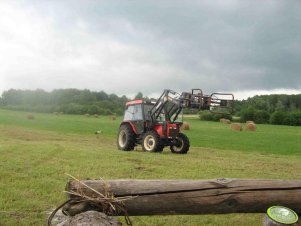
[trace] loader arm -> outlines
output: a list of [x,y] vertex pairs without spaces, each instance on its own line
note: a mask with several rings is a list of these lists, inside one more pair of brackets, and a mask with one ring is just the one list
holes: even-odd
[[152,108],[151,107],[150,113],[152,121],[161,121],[163,116],[165,121],[173,122],[176,121],[183,108],[195,109],[204,110],[209,110],[213,113],[222,113],[231,114],[233,110],[234,97],[232,94],[220,93],[213,93],[210,95],[204,95],[201,89],[194,89],[190,92],[183,92],[180,94],[172,90],[166,89],[157,100]]
[[165,121],[169,121],[171,122],[175,121],[178,115],[181,111],[183,107],[184,107],[182,102],[181,95],[178,93],[174,91],[166,89],[157,100],[156,102],[150,111],[150,114],[153,121],[160,121],[159,118],[163,116]]

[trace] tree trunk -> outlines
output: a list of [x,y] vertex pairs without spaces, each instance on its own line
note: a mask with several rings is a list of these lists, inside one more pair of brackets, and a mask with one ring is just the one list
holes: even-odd
[[[105,190],[111,193],[116,197],[132,196],[134,198],[124,201],[124,206],[129,216],[148,215],[190,214],[213,214],[236,213],[262,213],[266,212],[268,207],[275,205],[281,205],[290,208],[296,212],[301,214],[301,180],[275,180],[253,179],[218,179],[214,180],[112,180],[104,182],[100,180],[91,180],[81,181],[90,187],[104,194]],[[66,187],[67,191],[74,191],[95,197],[96,193],[74,180],[68,183]],[[85,211],[86,207],[74,206],[68,206],[67,211],[75,207],[77,212]],[[74,199],[74,196],[69,197]]]

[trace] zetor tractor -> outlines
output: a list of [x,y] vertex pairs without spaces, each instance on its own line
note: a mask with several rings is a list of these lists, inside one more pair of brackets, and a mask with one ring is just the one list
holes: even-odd
[[188,137],[180,131],[180,128],[183,123],[182,120],[182,112],[183,108],[187,108],[203,110],[209,110],[214,113],[231,113],[234,98],[232,94],[228,94],[214,93],[210,95],[203,95],[202,90],[193,88],[191,93],[183,92],[182,95],[171,90],[165,90],[159,98],[159,99],[155,101],[135,100],[127,102],[125,108],[124,118],[119,128],[117,140],[117,145],[119,150],[128,151],[134,150],[135,145],[141,144],[144,151],[151,152],[162,152],[164,147],[169,146],[172,153],[185,154],[189,151],[190,143]]

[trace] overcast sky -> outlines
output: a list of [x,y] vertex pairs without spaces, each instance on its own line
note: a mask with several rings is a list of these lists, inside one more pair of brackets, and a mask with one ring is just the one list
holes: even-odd
[[207,94],[217,91],[233,92],[240,99],[251,95],[275,93],[301,93],[301,1],[273,0],[249,0],[186,1],[120,0],[92,1],[36,0],[24,1],[0,0],[0,93],[11,88],[20,89],[35,89],[39,88],[49,91],[58,88],[79,88],[131,96],[140,91],[146,95],[160,94],[166,87],[178,91],[188,91],[192,88],[201,88]]

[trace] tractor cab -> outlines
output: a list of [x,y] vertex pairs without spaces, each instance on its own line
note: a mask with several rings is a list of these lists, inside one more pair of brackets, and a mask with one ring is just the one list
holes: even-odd
[[138,121],[140,120],[149,121],[151,120],[149,112],[150,110],[153,106],[153,104],[149,103],[144,102],[146,101],[140,100],[133,100],[135,101],[130,101],[126,103],[125,111],[124,116],[124,121]]
[[174,112],[170,116],[170,106],[167,105],[160,109],[159,113],[154,118],[154,112],[158,113],[157,112],[158,108],[155,108],[156,104],[155,102],[146,101],[142,100],[133,100],[135,101],[130,101],[126,103],[123,122],[130,124],[133,130],[138,136],[148,130],[156,129],[161,138],[168,137],[171,135],[167,132],[167,127],[173,127],[178,130],[182,122],[182,110],[176,114]]

